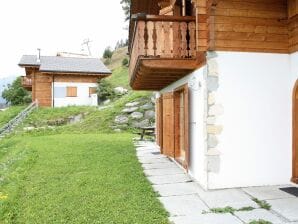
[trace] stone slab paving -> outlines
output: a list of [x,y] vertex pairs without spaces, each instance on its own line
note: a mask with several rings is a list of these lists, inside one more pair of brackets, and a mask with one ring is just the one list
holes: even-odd
[[271,212],[263,209],[255,209],[257,210],[236,212],[235,215],[236,216],[242,220],[243,222],[248,223],[254,220],[257,220],[262,219],[268,221],[269,221],[273,224],[283,224],[287,221],[277,216]]
[[169,184],[180,183],[190,182],[192,181],[190,177],[184,174],[173,174],[175,175],[158,176],[149,176],[147,177],[152,184],[157,185]]
[[177,216],[196,215],[201,215],[203,211],[209,210],[209,209],[203,201],[196,195],[183,195],[181,196],[165,197],[161,197],[159,198],[162,203],[170,214],[170,216]]
[[148,158],[142,157],[144,158],[139,158],[139,161],[143,164],[147,164],[162,163],[167,163],[171,161],[167,158]]
[[230,214],[204,214],[206,215],[188,216],[184,216],[170,217],[170,222],[171,220],[173,224],[243,224],[243,222],[241,221],[236,217]]
[[[159,153],[159,148],[152,142],[138,142],[136,145],[137,156],[144,169],[144,172],[148,179],[153,185],[154,190],[160,195],[159,199],[171,216],[169,218],[173,224],[233,224],[248,223],[253,220],[263,219],[269,221],[274,224],[298,224],[298,198],[282,191],[279,188],[288,186],[253,187],[238,189],[230,189],[205,191],[196,183],[174,162]],[[223,214],[219,214],[211,213],[203,214],[203,211],[208,211],[212,208],[223,208],[229,206],[237,210],[244,207],[253,207],[256,209],[249,211],[235,212],[235,215],[229,213]],[[266,200],[273,208],[269,211],[262,209],[252,200],[254,198],[261,200]]]
[[298,198],[296,197],[294,198],[288,198],[272,200],[267,200],[268,203],[272,206],[272,210],[276,212],[284,217],[290,221],[298,221]]
[[221,190],[209,191],[205,191],[201,189],[198,193],[199,195],[206,203],[210,208],[223,208],[229,206],[238,209],[245,207],[252,207],[257,208],[258,206],[255,202],[251,200],[251,199],[246,193],[239,189],[229,189]]
[[145,175],[150,176],[161,176],[177,174],[185,174],[185,172],[181,169],[177,167],[173,167],[175,168],[170,168],[154,169],[146,170],[144,171]]
[[243,188],[243,191],[250,195],[254,198],[256,198],[260,200],[278,199],[285,198],[294,198],[296,197],[283,191],[279,190],[279,188],[289,187],[291,186],[266,186],[264,187],[255,187]]
[[146,170],[155,169],[170,168],[177,168],[177,166],[173,163],[155,163],[153,164],[143,164],[142,167]]
[[197,184],[192,182],[187,182],[189,183],[177,183],[171,184],[153,185],[153,187],[157,193],[158,192],[160,196],[164,197],[175,196],[188,195],[193,194],[197,194],[199,191],[200,190]]

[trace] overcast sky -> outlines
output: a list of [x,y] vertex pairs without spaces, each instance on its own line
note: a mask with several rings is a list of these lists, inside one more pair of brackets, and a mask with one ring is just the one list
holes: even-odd
[[36,54],[37,48],[41,48],[41,55],[55,55],[57,51],[64,51],[80,53],[82,46],[81,45],[84,39],[88,38],[94,42],[90,43],[93,56],[97,58],[101,56],[105,47],[110,46],[114,47],[118,40],[127,38],[127,31],[123,28],[126,26],[122,9],[119,0],[20,0],[6,0],[0,2],[0,78],[10,76],[16,76],[23,75],[24,71],[16,65],[23,54]]

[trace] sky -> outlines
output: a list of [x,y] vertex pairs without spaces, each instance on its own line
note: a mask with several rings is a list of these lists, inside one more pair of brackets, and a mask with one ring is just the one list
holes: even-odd
[[8,0],[0,2],[0,78],[11,76],[17,76],[24,75],[24,70],[18,67],[18,63],[22,55],[27,54],[37,54],[37,48],[41,48],[41,55],[56,55],[56,53],[65,51],[70,52],[81,53],[82,45],[83,41],[88,38],[92,41],[90,44],[93,57],[101,57],[104,50],[107,46],[115,47],[116,41],[127,38],[127,30],[124,28],[128,25],[124,23],[124,15],[120,4],[120,0]]

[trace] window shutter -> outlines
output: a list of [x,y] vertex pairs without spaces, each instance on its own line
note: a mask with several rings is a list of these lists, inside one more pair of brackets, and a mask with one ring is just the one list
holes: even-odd
[[[162,120],[163,122],[162,115],[162,97],[161,97],[157,99],[156,100],[156,135],[157,143],[160,147],[162,150],[162,135],[163,131]],[[161,152],[162,154],[162,151]]]
[[77,87],[67,87],[67,97],[77,97]]
[[189,102],[189,90],[188,85],[185,85],[184,88],[184,105],[185,119],[184,123],[185,127],[185,134],[184,138],[185,152],[187,154],[185,154],[187,165],[189,165],[190,161],[190,155],[189,140],[190,142],[189,133],[190,135],[189,126],[189,121],[190,123],[189,115],[190,117],[189,110],[190,105]]
[[173,93],[167,93],[162,95],[162,107],[163,111],[162,116],[163,120],[162,124],[163,128],[162,137],[163,141],[162,142],[162,148],[163,154],[168,155],[166,156],[174,157],[174,149],[175,145],[174,142],[175,134],[174,127],[175,129],[174,122],[174,97]]
[[97,91],[96,87],[89,87],[89,96],[90,98],[92,94],[96,94],[96,89]]

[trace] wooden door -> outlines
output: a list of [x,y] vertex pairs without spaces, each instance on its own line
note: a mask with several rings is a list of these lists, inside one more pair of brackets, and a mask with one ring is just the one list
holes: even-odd
[[162,148],[163,154],[168,155],[166,156],[174,157],[174,146],[175,148],[174,140],[175,134],[174,127],[175,129],[174,122],[174,98],[173,93],[167,93],[162,95],[162,112],[163,110],[162,117],[163,118],[162,125],[163,129],[162,138],[163,139]]
[[162,97],[156,99],[156,141],[158,146],[159,144],[161,151],[161,153],[163,153],[162,150],[163,140],[162,135],[163,131],[162,120],[163,122],[162,115]]
[[293,93],[293,155],[292,170],[293,168],[292,174],[293,172],[292,180],[293,182],[298,184],[298,82],[297,80]]
[[189,154],[189,94],[188,87],[189,86],[185,85],[175,90],[174,95],[174,100],[175,110],[174,114],[175,124],[175,159],[182,165],[187,169],[189,164],[190,155]]

